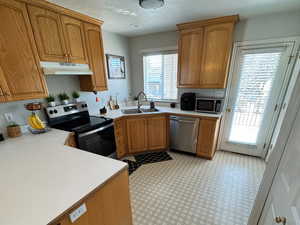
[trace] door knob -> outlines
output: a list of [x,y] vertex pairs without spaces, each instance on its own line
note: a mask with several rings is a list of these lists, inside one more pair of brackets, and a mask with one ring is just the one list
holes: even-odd
[[279,216],[275,218],[275,222],[279,224],[282,223],[280,224],[286,225],[287,219],[286,217],[281,217]]
[[231,108],[227,108],[226,111],[227,112],[231,112]]

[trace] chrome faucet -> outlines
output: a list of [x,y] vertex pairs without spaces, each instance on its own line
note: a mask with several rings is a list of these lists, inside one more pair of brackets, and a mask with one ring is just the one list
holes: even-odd
[[137,104],[139,112],[142,105],[141,101],[140,100],[141,95],[143,95],[145,100],[147,101],[147,97],[145,93],[142,91],[138,93],[137,97],[138,105]]

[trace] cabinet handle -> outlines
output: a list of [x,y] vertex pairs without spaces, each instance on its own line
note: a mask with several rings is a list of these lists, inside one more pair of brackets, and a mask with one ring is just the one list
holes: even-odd
[[66,62],[69,62],[70,61],[69,56],[69,54],[65,54]]
[[286,217],[281,217],[279,216],[275,218],[275,222],[278,224],[282,223],[280,224],[285,225],[286,225],[287,219]]

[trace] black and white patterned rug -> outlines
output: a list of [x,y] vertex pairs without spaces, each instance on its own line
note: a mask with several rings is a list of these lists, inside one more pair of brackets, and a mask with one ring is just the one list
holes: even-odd
[[128,169],[129,175],[131,174],[141,166],[142,165],[137,162],[131,160],[125,159],[121,161],[128,163],[126,164],[128,164]]
[[150,153],[140,154],[135,156],[136,162],[140,164],[140,165],[144,164],[160,162],[170,160],[172,160],[172,157],[166,152],[154,152]]

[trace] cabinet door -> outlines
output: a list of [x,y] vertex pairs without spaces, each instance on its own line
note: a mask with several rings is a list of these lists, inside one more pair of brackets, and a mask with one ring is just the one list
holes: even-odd
[[198,137],[197,146],[197,155],[201,157],[206,157],[204,158],[212,159],[216,150],[218,137],[219,131],[219,123],[220,123],[219,119],[201,119],[200,122]]
[[126,131],[125,120],[123,119],[115,119],[114,122],[114,128],[117,151],[117,157],[120,158],[124,157],[127,153],[127,148],[126,135]]
[[6,97],[11,95],[10,94],[10,93],[6,82],[2,68],[0,66],[0,102],[4,102],[7,101]]
[[43,61],[66,62],[68,61],[68,58],[64,39],[63,34],[62,27],[59,14],[45,9],[34,6],[28,5],[28,10],[34,34],[40,58]]
[[61,16],[61,18],[63,26],[64,35],[67,47],[68,57],[69,55],[69,61],[73,63],[77,63],[84,64],[88,63],[85,40],[83,23],[81,21],[68,16]]
[[164,149],[167,148],[167,121],[166,117],[162,116],[158,116],[156,117],[151,117],[147,119],[147,124],[148,144],[148,150]]
[[212,25],[205,27],[204,38],[203,54],[201,70],[200,83],[201,88],[226,88],[227,71],[232,45],[232,36],[234,25],[233,23],[221,23],[223,24]]
[[146,150],[147,150],[147,123],[146,119],[142,118],[139,118],[135,119],[127,119],[126,125],[127,127],[127,132],[128,144],[129,152],[132,153],[142,152]]
[[101,27],[96,25],[87,23],[84,25],[85,29],[86,40],[90,66],[93,72],[93,76],[81,76],[80,79],[81,91],[100,91],[107,90],[107,81],[105,69],[105,65],[103,45]]
[[20,100],[45,97],[47,95],[47,91],[43,75],[39,65],[39,59],[32,32],[25,4],[23,3],[12,0],[0,0],[0,61],[1,73],[2,73],[9,91],[7,94],[6,99],[10,101],[15,100]]
[[178,85],[180,87],[185,87],[190,88],[194,87],[196,88],[199,86],[200,82],[201,61],[202,57],[203,35],[203,28],[193,30],[189,31],[182,31],[180,35],[179,46],[179,62]]

